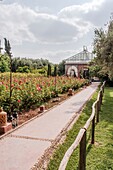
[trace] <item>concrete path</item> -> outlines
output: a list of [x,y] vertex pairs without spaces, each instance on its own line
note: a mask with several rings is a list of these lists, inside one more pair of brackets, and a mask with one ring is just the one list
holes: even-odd
[[79,111],[86,102],[96,90],[99,84],[100,83],[91,83],[93,84],[89,86],[70,98],[52,109],[51,109],[42,115],[42,116],[38,117],[32,121],[31,121],[20,128],[11,133],[0,140],[0,169],[3,170],[30,170],[30,169],[44,153],[44,152],[47,148],[51,146],[52,142],[55,140],[62,130]]

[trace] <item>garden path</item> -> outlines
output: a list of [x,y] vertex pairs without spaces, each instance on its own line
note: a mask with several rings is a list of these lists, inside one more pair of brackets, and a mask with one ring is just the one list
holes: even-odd
[[57,106],[47,111],[39,117],[36,118],[20,127],[3,137],[0,137],[0,169],[3,170],[29,170],[38,160],[50,146],[51,146],[61,133],[64,128],[68,127],[69,123],[71,123],[73,119],[76,119],[77,115],[79,115],[80,110],[81,110],[86,102],[92,95],[96,90],[99,84],[98,82],[95,82],[90,85],[68,99]]

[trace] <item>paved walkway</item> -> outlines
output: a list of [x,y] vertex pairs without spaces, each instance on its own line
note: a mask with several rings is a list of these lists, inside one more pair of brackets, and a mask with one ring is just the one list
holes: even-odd
[[81,91],[62,103],[52,109],[51,109],[42,115],[42,116],[38,117],[32,121],[31,121],[20,128],[11,133],[0,140],[0,169],[3,170],[30,170],[30,169],[37,161],[43,154],[46,149],[51,146],[52,142],[55,140],[62,130],[69,122],[72,118],[74,116],[77,114],[85,103],[97,89],[99,83],[91,83],[93,84],[89,86]]

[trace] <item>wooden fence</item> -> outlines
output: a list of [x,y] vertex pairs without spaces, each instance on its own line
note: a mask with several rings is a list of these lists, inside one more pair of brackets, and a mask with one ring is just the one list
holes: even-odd
[[67,151],[64,156],[61,162],[58,170],[65,170],[70,157],[75,149],[76,149],[79,144],[80,144],[79,159],[79,170],[85,170],[86,168],[86,132],[91,123],[92,123],[91,132],[91,144],[94,144],[95,138],[95,123],[98,123],[99,121],[99,112],[101,108],[103,94],[104,92],[105,83],[104,81],[101,87],[100,86],[100,91],[98,93],[97,100],[93,103],[92,108],[92,113],[90,117],[87,121],[83,128],[81,128],[74,142]]

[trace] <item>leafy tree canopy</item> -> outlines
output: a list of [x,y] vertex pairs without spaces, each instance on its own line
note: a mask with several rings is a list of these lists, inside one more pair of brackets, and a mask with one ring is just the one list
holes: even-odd
[[58,74],[60,75],[64,75],[65,73],[65,60],[63,60],[63,61],[59,63],[58,68]]
[[95,59],[95,65],[98,65],[98,74],[101,76],[106,77],[107,74],[108,76],[112,81],[113,79],[113,18],[111,17],[106,30],[100,29],[95,29],[94,47],[94,53],[95,53],[97,57]]
[[4,55],[0,54],[0,72],[8,72],[10,70],[9,67],[9,57],[6,55]]

